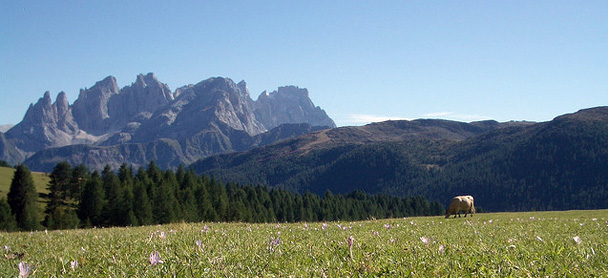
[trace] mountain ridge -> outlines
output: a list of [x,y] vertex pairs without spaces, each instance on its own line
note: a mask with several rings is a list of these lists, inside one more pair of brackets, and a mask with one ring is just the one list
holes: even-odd
[[[59,148],[64,155],[54,158],[75,162],[88,154],[67,154],[67,150],[81,151],[110,150],[112,146],[124,144],[150,144],[159,146],[173,140],[172,146],[180,145],[182,151],[176,160],[167,154],[168,165],[175,167],[180,163],[184,164],[205,156],[253,147],[241,142],[253,142],[255,136],[269,131],[281,124],[295,124],[306,123],[316,126],[319,118],[328,127],[336,127],[333,121],[320,107],[312,105],[307,93],[272,102],[258,103],[251,98],[245,82],[234,83],[230,78],[212,77],[194,84],[180,87],[173,92],[152,73],[138,75],[132,84],[120,89],[114,76],[106,77],[89,88],[81,89],[78,98],[70,105],[63,91],[58,94],[56,100],[52,102],[50,92],[46,92],[37,102],[30,105],[22,121],[4,133],[0,141],[0,158],[13,164],[31,160],[37,153]],[[299,107],[300,117],[295,120],[268,107],[273,106]],[[105,157],[111,165],[120,162],[129,163],[128,156],[116,153]],[[256,118],[256,108],[271,112],[272,123]],[[65,147],[85,144],[96,148]],[[311,128],[302,126],[302,133]],[[94,163],[93,168],[104,167]],[[30,162],[39,166],[42,162]],[[308,105],[300,107],[300,102]],[[152,155],[156,159],[165,159]]]
[[336,193],[347,193],[356,189],[372,194],[381,193],[398,196],[412,196],[421,195],[428,199],[444,202],[455,195],[472,194],[483,208],[492,211],[549,210],[608,208],[608,190],[606,186],[608,157],[608,107],[595,107],[556,117],[550,121],[537,123],[525,122],[498,123],[493,121],[465,123],[442,120],[389,121],[358,127],[343,127],[319,131],[244,152],[211,156],[190,165],[197,173],[211,175],[226,182],[235,182],[245,184],[266,184],[299,192],[310,192],[321,195],[327,190]]

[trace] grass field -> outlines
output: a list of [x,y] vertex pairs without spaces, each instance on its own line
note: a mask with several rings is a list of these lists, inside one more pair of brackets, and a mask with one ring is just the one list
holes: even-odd
[[[176,224],[140,227],[10,233],[0,233],[0,246],[5,246],[0,261],[0,277],[16,277],[19,273],[18,263],[23,262],[33,266],[32,277],[240,277],[371,277],[376,276],[419,277],[447,276],[454,277],[481,277],[490,276],[513,277],[604,277],[608,271],[608,211],[599,211],[580,211],[478,214],[471,218],[445,219],[441,217],[427,217],[349,222],[276,224],[214,223]],[[157,252],[161,262],[152,265],[150,256]],[[354,239],[350,250],[347,240],[351,235]]]
[[[14,168],[6,167],[0,167],[0,198],[6,198],[8,194],[15,170]],[[32,177],[38,193],[41,194],[48,194],[47,184],[51,180],[47,173],[36,172],[32,172]],[[46,202],[43,198],[39,198],[38,203],[41,214],[44,210],[45,205],[46,207]]]
[[[4,167],[0,167],[0,198],[6,198],[7,195],[10,189],[10,186],[15,170],[14,168]],[[32,176],[35,185],[39,193],[48,193],[47,185],[50,180],[49,176],[45,173],[36,172],[32,172]]]

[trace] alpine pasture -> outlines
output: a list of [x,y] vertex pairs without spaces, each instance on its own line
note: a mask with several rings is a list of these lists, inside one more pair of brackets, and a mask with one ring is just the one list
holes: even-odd
[[3,254],[0,258],[0,277],[18,277],[20,270],[31,277],[288,277],[364,277],[385,276],[406,277],[463,276],[542,277],[596,277],[608,274],[608,210],[591,211],[497,213],[477,214],[468,218],[418,217],[348,222],[284,223],[255,224],[241,223],[179,223],[138,227],[0,233],[0,244]]

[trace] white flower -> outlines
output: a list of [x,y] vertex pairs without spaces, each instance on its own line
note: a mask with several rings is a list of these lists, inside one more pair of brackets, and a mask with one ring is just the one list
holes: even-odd
[[75,270],[78,266],[79,265],[77,260],[73,260],[75,261],[71,261],[70,264],[72,270]]
[[577,244],[581,244],[582,242],[581,238],[579,236],[575,236],[574,238],[573,236],[573,239]]
[[426,237],[422,236],[424,237],[420,237],[420,239],[424,244],[428,246],[430,242],[430,239]]
[[444,249],[445,249],[444,245],[440,245],[439,248],[439,253],[443,254],[444,253]]

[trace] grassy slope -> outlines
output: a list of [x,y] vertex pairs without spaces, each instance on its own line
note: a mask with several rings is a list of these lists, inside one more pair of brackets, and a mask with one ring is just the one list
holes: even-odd
[[[207,277],[226,276],[249,277],[324,277],[392,276],[433,277],[501,276],[524,277],[583,277],[602,276],[608,273],[608,211],[593,211],[542,212],[479,214],[472,218],[445,219],[441,217],[425,217],[354,222],[328,223],[324,229],[323,223],[268,224],[216,223],[175,224],[141,227],[17,233],[0,233],[0,244],[11,247],[0,259],[0,277],[13,277],[18,275],[17,264],[21,261],[36,265],[36,277],[172,277]],[[152,252],[158,252],[164,264],[150,266],[149,257]],[[354,237],[351,257],[346,239],[350,236]],[[80,265],[72,270],[69,263],[76,259]],[[281,237],[278,245],[271,245],[271,239]],[[428,245],[421,241],[422,237],[429,238]],[[575,242],[574,237],[580,237],[581,243]]]
[[[0,199],[6,197],[10,189],[11,184],[15,169],[7,167],[0,167]],[[36,172],[32,172],[32,177],[38,193],[47,194],[48,192],[47,185],[50,180],[48,174],[44,173]],[[38,201],[41,212],[44,210],[45,202],[41,197]]]
[[[14,168],[0,167],[0,198],[5,198],[8,193],[10,189],[10,185],[14,174]],[[48,193],[47,186],[50,179],[48,175],[49,174],[37,172],[32,172],[32,176],[38,192],[41,193]]]

